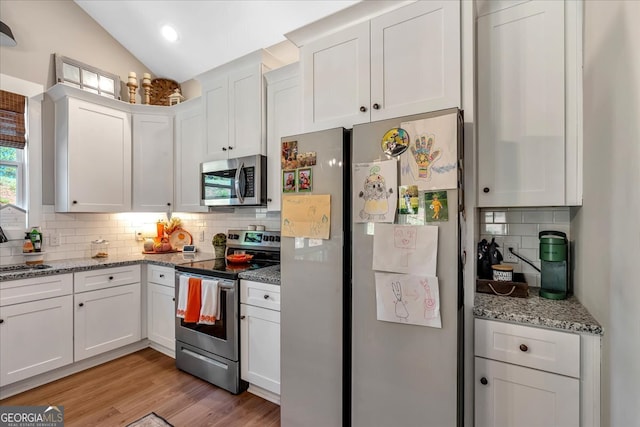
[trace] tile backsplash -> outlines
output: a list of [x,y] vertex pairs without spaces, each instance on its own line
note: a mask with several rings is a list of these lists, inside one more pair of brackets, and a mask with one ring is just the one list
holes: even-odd
[[[150,237],[156,236],[155,225],[157,220],[167,217],[162,213],[55,213],[53,205],[44,205],[40,229],[43,234],[44,262],[66,259],[89,257],[91,248],[90,242],[99,238],[109,240],[109,255],[124,255],[142,252],[143,242],[136,240],[136,231]],[[250,224],[263,225],[269,230],[280,230],[280,212],[268,212],[264,209],[247,209],[228,209],[223,211],[203,213],[173,213],[173,216],[182,219],[184,229],[192,235],[194,244],[203,252],[213,252],[211,241],[214,235],[220,232],[225,233],[230,229],[243,229]],[[20,264],[25,262],[25,258],[22,254],[22,240],[13,240],[0,245],[0,265]],[[59,246],[52,246],[51,236],[59,236]],[[201,234],[204,233],[204,239],[200,241]]]
[[[494,236],[504,257],[510,246],[517,245],[518,249],[513,251],[531,261],[540,269],[539,250],[539,243],[538,232],[548,230],[562,231],[567,234],[567,238],[571,241],[570,232],[570,208],[566,207],[543,208],[484,208],[480,210],[480,240],[484,238],[490,241]],[[520,259],[517,264],[512,264],[515,272],[522,272],[529,286],[540,286],[540,273]]]

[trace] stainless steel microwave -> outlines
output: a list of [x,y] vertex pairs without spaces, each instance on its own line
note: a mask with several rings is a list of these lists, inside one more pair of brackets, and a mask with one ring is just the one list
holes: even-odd
[[201,205],[208,206],[266,206],[266,157],[262,155],[257,155],[225,160],[206,162],[201,164]]

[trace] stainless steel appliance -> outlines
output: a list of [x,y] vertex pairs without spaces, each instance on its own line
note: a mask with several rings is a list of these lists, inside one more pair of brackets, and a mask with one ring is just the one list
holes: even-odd
[[261,268],[279,263],[280,257],[280,233],[276,231],[263,231],[229,230],[227,240],[227,254],[242,253],[254,255],[250,262],[233,264],[224,259],[215,259],[203,261],[193,261],[176,266],[176,309],[178,298],[180,277],[194,277],[219,280],[221,317],[212,325],[185,322],[183,318],[176,318],[176,367],[233,393],[237,394],[247,389],[247,383],[240,379],[239,318],[239,285],[238,274],[245,271]]
[[266,157],[261,155],[244,157],[201,163],[201,205],[208,206],[266,206]]
[[380,140],[388,130],[399,126],[401,122],[459,113],[456,109],[353,126],[350,143],[348,131],[341,128],[283,138],[283,141],[296,141],[299,152],[317,152],[317,165],[313,167],[313,193],[331,195],[331,227],[329,240],[283,237],[281,263],[281,418],[283,426],[402,426],[462,426],[461,374],[462,348],[462,281],[459,252],[458,189],[448,190],[449,221],[439,223],[437,269],[440,292],[441,329],[381,321],[376,318],[375,276],[372,269],[374,224],[351,222],[351,164],[384,158]]

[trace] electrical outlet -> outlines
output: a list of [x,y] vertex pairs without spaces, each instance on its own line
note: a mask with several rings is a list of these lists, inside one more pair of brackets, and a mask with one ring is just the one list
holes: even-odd
[[511,248],[513,251],[518,252],[520,246],[516,243],[505,242],[504,245],[505,250],[504,251],[503,258],[503,262],[508,263],[515,263],[515,264],[519,263],[519,259],[509,250]]
[[59,233],[54,233],[49,236],[49,246],[60,246],[60,239],[61,237]]
[[202,231],[200,231],[199,240],[199,242],[204,242],[205,237],[205,233],[204,230]]

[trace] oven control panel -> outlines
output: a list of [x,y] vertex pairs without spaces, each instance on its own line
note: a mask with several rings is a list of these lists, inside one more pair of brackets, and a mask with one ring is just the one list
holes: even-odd
[[227,246],[232,247],[246,247],[267,248],[280,249],[280,231],[268,231],[238,230],[229,230],[227,236]]

